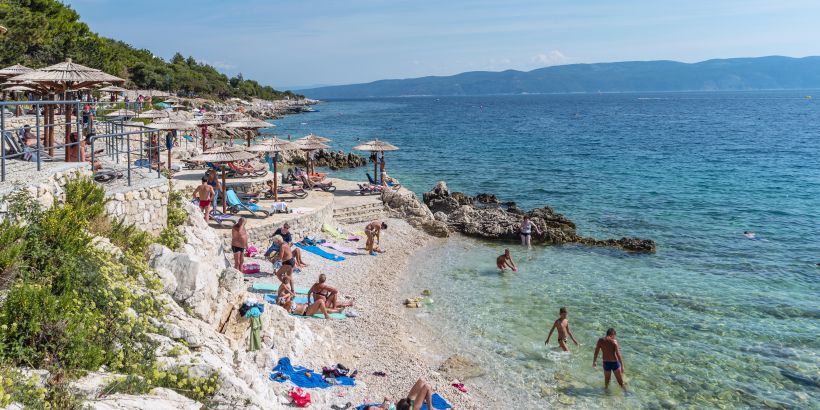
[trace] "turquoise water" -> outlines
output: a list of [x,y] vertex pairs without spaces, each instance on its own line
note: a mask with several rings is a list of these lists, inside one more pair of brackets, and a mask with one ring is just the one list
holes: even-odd
[[[820,228],[820,106],[804,92],[708,93],[419,98],[327,102],[317,107],[322,111],[275,121],[277,135],[299,137],[311,132],[332,138],[334,148],[347,150],[358,142],[379,137],[402,148],[387,154],[387,171],[419,194],[429,189],[444,178],[452,189],[468,193],[491,192],[527,207],[548,204],[577,223],[581,234],[603,237],[638,236],[656,239],[659,251],[654,255],[630,255],[612,250],[572,246],[525,249],[513,244],[494,244],[460,238],[432,251],[432,258],[417,265],[418,288],[432,288],[436,294],[427,322],[447,324],[439,335],[483,362],[490,374],[470,382],[521,398],[526,409],[549,403],[579,408],[602,407],[649,408],[665,406],[747,408],[817,408],[820,401],[820,279],[820,245],[815,236]],[[601,371],[590,368],[594,343],[609,326],[618,329],[632,395],[624,396],[615,388],[604,394]],[[582,346],[568,356],[542,344],[560,305],[569,307],[571,327]],[[517,273],[497,274],[493,260],[508,245],[522,268]],[[364,180],[362,169],[336,174]],[[755,231],[756,241],[741,236],[744,230]]]

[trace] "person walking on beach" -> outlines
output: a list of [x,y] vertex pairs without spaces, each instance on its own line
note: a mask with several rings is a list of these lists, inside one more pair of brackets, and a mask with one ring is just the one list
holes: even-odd
[[614,372],[617,381],[622,389],[626,390],[626,385],[623,379],[623,375],[625,368],[621,354],[619,345],[616,339],[616,332],[614,328],[609,328],[606,332],[606,336],[598,339],[594,353],[592,368],[597,368],[597,361],[599,350],[603,354],[603,366],[605,378],[605,388],[608,388],[612,372]]
[[503,273],[508,266],[513,272],[517,272],[517,266],[512,259],[510,250],[505,248],[505,252],[497,258],[497,266]]
[[244,261],[244,253],[248,246],[248,234],[245,228],[245,223],[246,221],[244,217],[240,217],[236,224],[232,227],[232,239],[231,243],[234,261],[234,268],[242,272],[242,268]]
[[531,236],[533,227],[538,234],[538,235],[542,235],[542,233],[538,227],[530,220],[529,216],[525,215],[521,224],[519,233],[521,240],[521,244],[531,248]]
[[377,221],[373,221],[365,227],[365,232],[367,239],[365,248],[368,253],[375,256],[377,252],[382,254],[384,251],[380,249],[379,245],[380,239],[380,232],[387,229],[387,224],[383,222]]
[[209,222],[210,213],[211,207],[211,203],[214,197],[214,190],[211,186],[207,184],[207,177],[203,176],[201,180],[201,184],[195,189],[193,195],[193,199],[198,200],[200,209],[203,210],[206,223]]
[[544,344],[547,345],[552,335],[554,330],[558,329],[558,342],[563,351],[569,352],[567,341],[567,336],[568,334],[577,347],[579,345],[573,334],[572,335],[567,317],[568,313],[566,306],[559,309],[559,318],[554,323]]

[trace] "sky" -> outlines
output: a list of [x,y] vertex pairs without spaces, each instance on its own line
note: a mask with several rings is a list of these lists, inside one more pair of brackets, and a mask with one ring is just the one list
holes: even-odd
[[96,32],[148,50],[167,60],[177,51],[209,64],[231,76],[241,72],[243,76],[284,90],[316,85],[349,84],[384,79],[456,74],[464,71],[516,69],[526,71],[551,65],[640,60],[670,60],[693,62],[716,58],[782,55],[797,57],[820,54],[819,0],[697,0],[675,1],[643,0],[495,0],[177,0],[64,0]]

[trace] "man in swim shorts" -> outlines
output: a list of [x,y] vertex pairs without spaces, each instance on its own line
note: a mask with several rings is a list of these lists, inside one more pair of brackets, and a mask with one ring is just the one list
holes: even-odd
[[558,342],[563,351],[569,352],[567,341],[567,334],[578,347],[578,343],[571,331],[569,327],[567,307],[561,307],[559,310],[559,318],[554,323],[544,344],[547,345],[553,333],[553,331],[557,329],[558,333]]
[[608,388],[612,372],[614,372],[617,380],[622,389],[626,390],[626,385],[623,379],[623,375],[625,368],[621,354],[619,345],[616,339],[616,332],[614,328],[609,328],[606,332],[606,336],[598,339],[595,349],[592,368],[597,368],[597,361],[599,350],[603,355],[603,366],[605,377],[605,388]]
[[198,200],[200,209],[204,212],[204,218],[206,222],[209,222],[209,216],[211,207],[211,203],[215,195],[214,188],[207,184],[208,178],[204,175],[201,180],[201,184],[195,189],[193,195],[193,199]]
[[280,268],[275,274],[280,281],[283,281],[284,276],[292,271],[296,264],[296,260],[289,244],[285,242],[281,236],[277,235],[273,237],[273,243],[279,246],[279,255],[283,265]]

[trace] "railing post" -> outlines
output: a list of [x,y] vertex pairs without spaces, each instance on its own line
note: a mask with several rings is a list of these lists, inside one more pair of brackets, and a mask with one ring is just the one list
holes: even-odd
[[131,162],[130,141],[130,136],[129,134],[126,138],[127,152],[126,150],[127,156],[127,176],[128,186],[131,186],[132,181],[131,180]]
[[[81,105],[81,101],[77,99],[76,106],[76,123],[77,137],[78,135],[77,142],[77,148],[79,153],[79,149],[82,147],[81,140],[83,140],[85,136],[83,131],[82,124],[82,117],[83,111]],[[78,158],[81,156],[78,154]]]
[[0,105],[0,181],[5,182],[5,160],[6,156],[5,139],[5,113],[6,105]]
[[96,172],[94,165],[95,161],[95,151],[94,147],[96,139],[96,135],[94,135],[90,137],[91,151],[91,162],[92,174]]
[[40,111],[40,107],[38,104],[36,111],[36,123],[37,135],[36,148],[37,166],[37,170],[40,171],[41,169],[41,151],[40,153],[41,147],[40,117],[39,113]]

